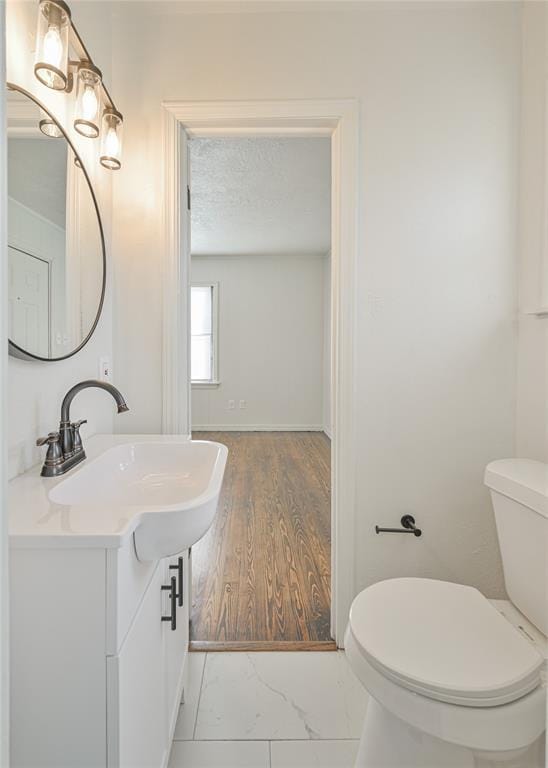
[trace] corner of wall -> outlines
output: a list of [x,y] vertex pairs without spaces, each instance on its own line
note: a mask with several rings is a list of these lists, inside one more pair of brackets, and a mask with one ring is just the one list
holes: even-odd
[[528,3],[522,5],[522,31],[520,147],[519,236],[518,245],[519,289],[517,375],[516,455],[548,462],[548,315],[534,314],[548,304],[548,151],[546,133],[548,102],[548,10],[545,3]]

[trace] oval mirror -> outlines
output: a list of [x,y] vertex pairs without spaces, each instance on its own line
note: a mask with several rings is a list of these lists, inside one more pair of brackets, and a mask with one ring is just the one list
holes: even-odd
[[102,309],[105,287],[105,251],[103,231],[95,196],[88,177],[78,155],[59,124],[35,99],[15,86],[9,85],[7,104],[8,124],[8,246],[9,352],[14,356],[25,359],[56,360],[67,358],[81,349],[93,334]]

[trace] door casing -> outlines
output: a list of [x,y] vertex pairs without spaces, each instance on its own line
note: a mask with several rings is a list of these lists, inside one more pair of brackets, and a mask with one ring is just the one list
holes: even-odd
[[339,647],[343,645],[349,610],[356,588],[355,568],[356,464],[357,440],[355,422],[356,385],[355,376],[356,312],[356,266],[358,247],[357,207],[358,203],[358,138],[359,104],[353,99],[324,99],[318,100],[240,101],[167,101],[162,103],[163,123],[164,218],[163,226],[164,284],[163,367],[162,376],[163,398],[163,433],[188,435],[191,431],[190,388],[190,218],[186,202],[189,170],[187,139],[194,137],[303,137],[326,136],[331,138],[332,186],[331,256],[332,262],[331,313],[332,509],[331,632]]

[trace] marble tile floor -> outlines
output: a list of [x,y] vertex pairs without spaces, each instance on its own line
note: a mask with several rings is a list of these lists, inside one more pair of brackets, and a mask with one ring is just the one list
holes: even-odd
[[366,694],[349,667],[343,652],[257,652],[253,653],[189,653],[189,678],[175,731],[169,768],[353,768],[365,712]]

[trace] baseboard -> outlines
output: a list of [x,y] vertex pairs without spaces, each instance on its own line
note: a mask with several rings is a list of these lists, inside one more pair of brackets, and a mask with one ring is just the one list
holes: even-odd
[[189,644],[189,652],[236,652],[299,651],[337,651],[337,646],[334,640],[326,641],[204,641],[192,640]]
[[324,426],[315,424],[313,425],[297,425],[293,424],[267,425],[262,424],[248,425],[220,424],[192,425],[192,431],[201,432],[213,431],[217,432],[244,431],[261,431],[268,432],[303,431],[324,432]]
[[331,440],[332,440],[332,433],[331,429],[325,426],[322,429],[322,430],[327,437]]

